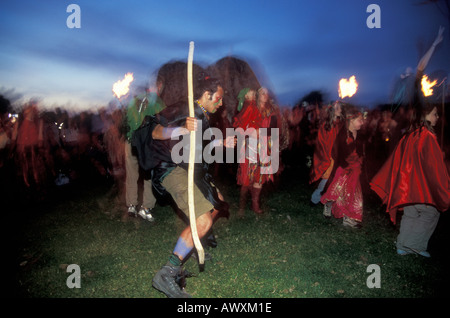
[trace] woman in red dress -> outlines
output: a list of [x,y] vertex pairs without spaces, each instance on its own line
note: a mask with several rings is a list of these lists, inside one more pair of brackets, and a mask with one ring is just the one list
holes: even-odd
[[342,127],[337,136],[333,146],[333,156],[335,168],[332,181],[325,193],[321,198],[321,201],[324,205],[324,215],[328,217],[332,215],[336,218],[343,218],[343,225],[355,228],[360,228],[363,214],[363,199],[360,179],[361,169],[363,158],[363,144],[361,136],[357,133],[361,128],[364,122],[362,113],[353,106],[346,106],[343,111],[346,119],[346,125]]
[[[260,195],[264,183],[274,180],[274,174],[278,171],[271,171],[274,173],[261,173],[261,167],[266,165],[267,160],[266,156],[270,156],[272,147],[271,138],[259,138],[259,129],[264,128],[268,128],[268,134],[270,134],[270,128],[275,128],[279,127],[279,111],[270,99],[267,88],[260,88],[257,93],[257,100],[252,98],[252,90],[248,90],[242,109],[234,119],[233,128],[241,128],[245,131],[250,131],[253,133],[246,138],[246,142],[242,143],[240,154],[246,157],[241,159],[240,158],[237,175],[237,182],[241,187],[239,209],[238,216],[243,217],[246,204],[246,198],[249,191],[252,197],[252,210],[258,214],[264,213],[260,207]],[[266,145],[261,144],[264,140],[268,140]],[[259,151],[262,147],[268,151]]]

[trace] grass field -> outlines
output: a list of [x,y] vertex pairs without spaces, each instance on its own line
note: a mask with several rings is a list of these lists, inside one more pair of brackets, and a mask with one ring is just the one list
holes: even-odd
[[[399,230],[390,223],[382,207],[373,200],[365,202],[364,227],[358,230],[343,227],[340,219],[324,219],[321,206],[311,207],[308,202],[312,189],[303,182],[295,181],[295,170],[286,174],[291,178],[284,178],[278,188],[265,192],[262,201],[266,214],[258,218],[249,208],[244,219],[236,218],[238,188],[228,181],[219,185],[231,206],[230,220],[221,219],[213,226],[218,246],[207,250],[214,258],[206,262],[204,271],[200,273],[196,260],[192,258],[184,265],[194,276],[187,279],[186,291],[196,298],[423,298],[448,297],[449,266],[448,251],[448,215],[443,214],[428,247],[433,258],[427,259],[417,255],[397,256],[394,243]],[[8,239],[13,243],[14,297],[39,298],[166,298],[151,286],[152,277],[168,259],[179,233],[184,225],[169,206],[157,206],[154,215],[157,221],[152,223],[139,219],[124,217],[123,199],[114,184],[94,183],[77,186],[73,185],[54,189],[53,198],[35,204],[19,217],[10,217],[11,234]],[[81,272],[81,288],[68,288],[66,282],[71,273],[66,271],[69,264],[78,264]],[[368,288],[367,281],[372,272],[367,271],[370,264],[379,265],[381,288]]]

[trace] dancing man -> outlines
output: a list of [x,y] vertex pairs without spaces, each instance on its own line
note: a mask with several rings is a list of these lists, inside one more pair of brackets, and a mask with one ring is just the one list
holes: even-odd
[[[195,117],[188,117],[188,108],[185,100],[169,106],[158,114],[150,118],[151,131],[152,167],[151,172],[153,186],[161,196],[170,194],[180,210],[184,212],[188,219],[188,162],[175,163],[172,153],[173,148],[179,141],[171,138],[187,135],[201,126],[202,130],[197,132],[203,134],[209,127],[209,115],[216,112],[222,104],[223,89],[218,80],[201,73],[194,83]],[[204,237],[211,229],[213,224],[219,217],[224,216],[228,217],[228,205],[214,185],[212,177],[208,170],[209,166],[206,162],[195,163],[194,178],[194,201],[197,231],[200,238]],[[171,298],[185,298],[190,296],[177,283],[176,278],[180,273],[182,264],[186,262],[194,249],[191,227],[188,225],[181,233],[167,263],[157,272],[153,279],[153,286]],[[234,136],[231,142],[224,145],[233,147]],[[223,139],[216,143],[223,146]],[[203,149],[203,145],[194,145],[199,147]]]

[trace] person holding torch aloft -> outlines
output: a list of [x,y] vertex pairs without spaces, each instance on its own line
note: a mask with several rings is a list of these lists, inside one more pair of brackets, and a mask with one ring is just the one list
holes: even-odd
[[434,129],[439,117],[436,106],[425,102],[420,95],[420,78],[416,78],[415,87],[413,94],[413,113],[409,130],[402,138],[393,152],[369,184],[386,206],[386,210],[390,215],[391,221],[396,224],[398,211],[403,210],[400,226],[400,231],[396,243],[398,255],[417,254],[428,258],[431,254],[427,251],[428,242],[436,227],[441,213],[450,208],[450,177],[444,160],[444,156],[437,139]]

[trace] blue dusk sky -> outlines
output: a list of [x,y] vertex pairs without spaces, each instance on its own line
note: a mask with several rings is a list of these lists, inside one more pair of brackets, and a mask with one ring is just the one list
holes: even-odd
[[[446,28],[443,42],[439,45],[424,73],[440,70],[450,74],[450,44],[448,12],[443,1],[411,0],[345,0],[341,1],[261,0],[168,0],[148,1],[64,0],[18,1],[7,0],[0,3],[0,93],[14,102],[21,102],[31,98],[39,98],[42,105],[92,108],[104,106],[113,101],[112,84],[131,71],[135,77],[132,89],[149,83],[159,66],[173,60],[187,60],[190,40],[195,42],[194,61],[204,67],[226,56],[235,56],[247,61],[253,68],[262,83],[273,91],[281,105],[294,105],[300,98],[313,90],[322,90],[330,100],[338,98],[338,81],[355,75],[360,87],[352,101],[363,106],[371,107],[380,103],[388,103],[393,84],[407,67],[416,68],[418,62],[437,36],[440,25]],[[380,7],[380,28],[369,28],[365,22],[371,13],[366,10],[371,3]],[[71,3],[80,7],[80,28],[69,28],[66,21],[72,13],[66,10]]]

